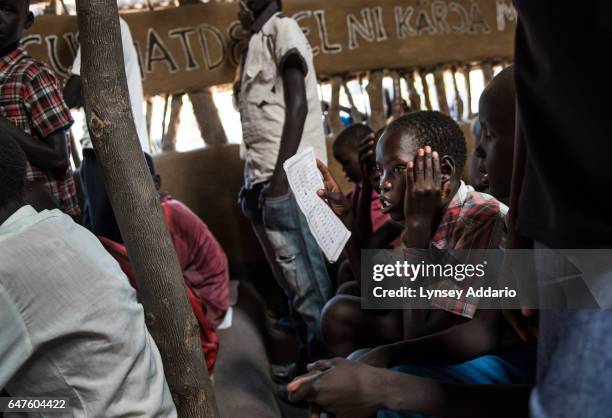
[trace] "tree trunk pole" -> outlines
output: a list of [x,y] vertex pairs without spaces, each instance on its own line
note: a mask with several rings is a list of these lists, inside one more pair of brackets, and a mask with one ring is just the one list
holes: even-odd
[[344,128],[343,124],[340,117],[340,93],[343,81],[341,76],[336,76],[331,78],[331,85],[332,95],[328,113],[330,128],[332,132],[334,138],[340,134]]
[[210,89],[205,89],[201,91],[188,93],[189,98],[192,104],[197,123],[200,129],[203,140],[207,145],[220,145],[229,143],[215,103]]
[[147,325],[162,355],[165,375],[174,399],[179,417],[195,417],[218,418],[218,411],[199,340],[199,328],[185,294],[183,279],[175,251],[166,226],[159,200],[146,164],[133,121],[124,66],[117,6],[116,0],[76,0],[83,62],[83,91],[87,121],[95,150],[101,165],[106,188],[129,253],[139,286],[139,297],[144,305]]
[[375,132],[386,126],[386,118],[384,108],[383,77],[383,71],[371,71],[369,74],[369,81],[366,87],[366,91],[369,97],[371,112],[369,123],[369,125]]
[[176,151],[176,144],[179,125],[181,120],[180,116],[183,105],[183,94],[173,94],[171,98],[171,107],[167,130],[163,135],[162,140],[162,152],[172,152]]

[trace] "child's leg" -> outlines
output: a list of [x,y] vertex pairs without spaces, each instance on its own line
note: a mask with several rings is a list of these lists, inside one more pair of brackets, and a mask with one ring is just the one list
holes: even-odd
[[362,310],[360,297],[345,295],[338,295],[328,302],[323,311],[321,323],[322,336],[327,348],[332,355],[345,357],[357,349],[371,347],[401,341],[403,332],[401,311],[397,310],[384,311]]

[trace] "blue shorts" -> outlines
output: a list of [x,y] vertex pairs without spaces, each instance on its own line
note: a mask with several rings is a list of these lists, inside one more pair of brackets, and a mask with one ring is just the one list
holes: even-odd
[[[476,384],[535,384],[536,358],[536,350],[534,346],[527,349],[483,356],[467,362],[450,366],[438,366],[429,364],[423,365],[410,365],[394,367],[392,370],[451,383]],[[401,412],[379,411],[377,418],[425,418],[423,414],[412,412]]]

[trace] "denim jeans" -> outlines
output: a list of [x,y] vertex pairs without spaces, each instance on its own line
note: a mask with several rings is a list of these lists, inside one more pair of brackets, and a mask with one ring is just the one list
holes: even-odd
[[283,196],[265,199],[263,207],[259,207],[259,196],[264,184],[257,184],[251,189],[243,191],[241,195],[241,206],[244,214],[250,221],[271,266],[276,279],[287,295],[292,309],[300,315],[308,328],[308,341],[312,342],[318,333],[322,308],[332,296],[332,288],[323,254],[310,231],[305,218],[301,212],[291,192]]
[[[612,311],[605,309],[567,309],[563,310],[540,310],[537,384],[531,395],[530,409],[532,418],[595,418],[612,416],[612,375],[609,371],[612,367]],[[582,276],[601,306],[609,308],[612,301],[610,289],[612,285],[612,251],[591,251],[576,257],[576,251],[566,250],[556,251],[567,259],[582,272]],[[556,274],[559,264],[549,259],[547,263],[538,262],[537,257],[535,261],[538,272],[543,272],[549,277]],[[545,245],[536,243],[536,248],[545,249]]]
[[82,225],[98,236],[102,236],[119,243],[123,243],[123,239],[120,232],[105,186],[100,165],[95,153],[93,149],[83,149],[83,158],[80,169],[81,185],[84,200],[83,205]]

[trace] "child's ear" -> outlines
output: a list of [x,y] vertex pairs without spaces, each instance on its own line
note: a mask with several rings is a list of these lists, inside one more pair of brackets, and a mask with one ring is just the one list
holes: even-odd
[[34,15],[32,12],[28,12],[25,23],[24,28],[27,29],[31,28],[34,22]]
[[449,181],[453,177],[456,171],[456,165],[454,159],[448,155],[444,155],[440,161],[441,170],[442,174],[442,182]]

